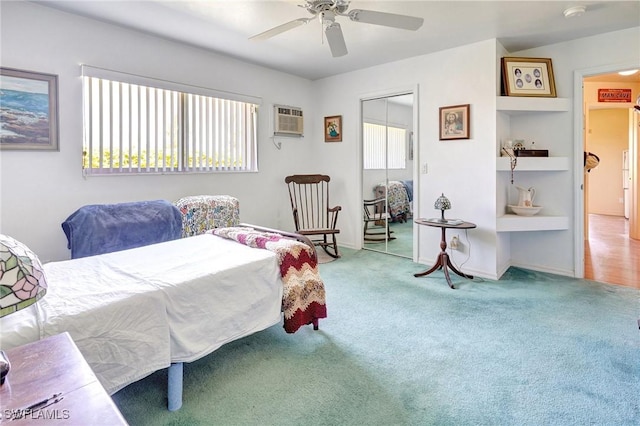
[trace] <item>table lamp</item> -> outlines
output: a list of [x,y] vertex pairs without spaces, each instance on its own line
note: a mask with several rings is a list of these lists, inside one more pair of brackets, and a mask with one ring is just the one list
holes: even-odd
[[[33,304],[45,295],[47,286],[43,268],[37,256],[25,245],[8,236],[0,234],[0,318],[16,312]],[[0,350],[0,385],[4,383],[5,378],[10,369],[10,363],[5,353]]]
[[449,199],[442,194],[436,201],[434,205],[434,209],[441,210],[441,222],[445,222],[444,213],[445,210],[451,209],[451,204]]

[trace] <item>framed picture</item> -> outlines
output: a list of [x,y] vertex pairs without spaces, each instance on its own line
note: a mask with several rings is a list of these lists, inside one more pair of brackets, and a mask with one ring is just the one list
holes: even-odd
[[443,107],[439,108],[440,117],[439,121],[440,125],[440,140],[470,139],[470,107],[469,103],[464,105],[459,105]]
[[503,90],[505,95],[510,96],[551,97],[556,97],[556,91],[551,59],[547,58],[534,58],[504,57],[501,59],[502,65],[502,70]]
[[342,116],[330,116],[324,118],[324,126],[325,142],[342,142]]
[[0,150],[59,150],[58,125],[58,79],[57,75],[46,74],[0,67]]

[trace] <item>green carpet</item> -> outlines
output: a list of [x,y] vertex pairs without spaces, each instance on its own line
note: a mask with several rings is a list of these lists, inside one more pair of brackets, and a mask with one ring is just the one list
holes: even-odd
[[[363,248],[375,251],[386,252],[411,259],[413,258],[413,219],[409,219],[408,221],[400,223],[401,222],[391,222],[389,225],[394,239],[386,241],[373,242],[367,241],[364,242]],[[384,227],[376,227],[377,232],[384,232]]]
[[457,289],[449,289],[441,272],[415,279],[412,274],[425,268],[407,259],[366,251],[342,250],[342,259],[319,266],[327,291],[328,318],[320,322],[319,332],[307,327],[289,336],[279,325],[229,344],[201,360],[185,365],[184,406],[174,413],[166,411],[166,371],[157,372],[113,395],[116,403],[131,425],[640,425],[640,332],[638,328],[640,294],[638,290],[511,268],[500,281],[454,279]]

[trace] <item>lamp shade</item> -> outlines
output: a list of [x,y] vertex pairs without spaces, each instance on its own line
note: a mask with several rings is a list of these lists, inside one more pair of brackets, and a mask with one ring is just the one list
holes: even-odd
[[436,201],[434,205],[434,209],[441,210],[442,214],[442,218],[444,221],[444,210],[452,209],[451,208],[451,204],[449,199],[442,194]]
[[23,244],[9,236],[0,234],[0,318],[8,315],[33,304],[45,295],[47,286],[45,275],[41,263],[36,254]]
[[446,210],[451,209],[451,204],[449,199],[442,194],[436,201],[434,205],[434,208],[438,210]]

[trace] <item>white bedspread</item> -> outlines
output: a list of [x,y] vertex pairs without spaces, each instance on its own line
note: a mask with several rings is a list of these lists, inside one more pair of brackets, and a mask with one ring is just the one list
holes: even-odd
[[[45,264],[44,268],[48,279],[48,292],[35,309],[29,308],[0,319],[0,348],[7,349],[44,337],[68,331],[107,391],[112,394],[123,387],[175,362],[189,362],[208,354],[226,343],[276,324],[281,318],[282,284],[275,255],[270,251],[251,248],[213,235],[201,235],[108,254]],[[38,310],[42,327],[38,327]]]

